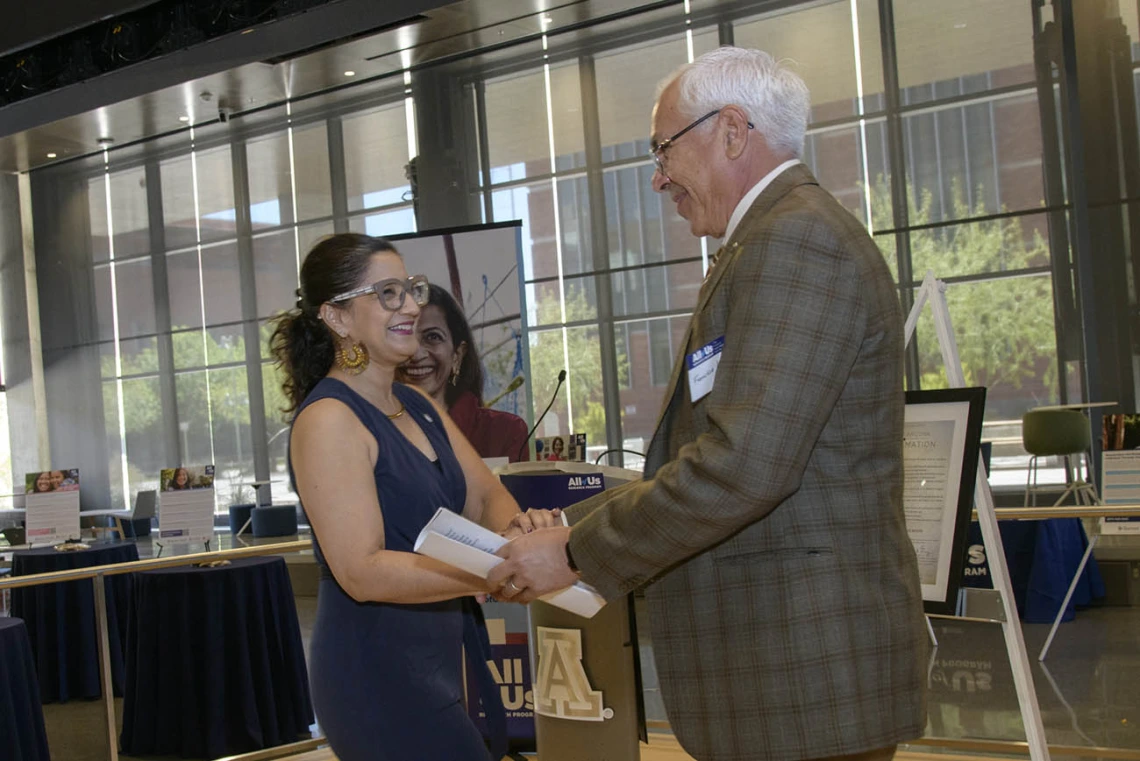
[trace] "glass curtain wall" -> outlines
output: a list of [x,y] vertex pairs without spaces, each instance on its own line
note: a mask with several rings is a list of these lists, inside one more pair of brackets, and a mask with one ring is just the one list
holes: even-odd
[[[379,235],[415,230],[403,167],[409,161],[404,103],[400,101],[345,118],[319,118],[293,126],[285,112],[279,122],[290,126],[257,133],[219,146],[216,139],[200,148],[191,136],[188,149],[120,168],[109,158],[103,171],[87,179],[108,464],[114,506],[125,506],[140,489],[157,488],[159,469],[177,464],[215,463],[219,507],[253,499],[259,470],[269,473],[274,501],[296,499],[289,488],[286,457],[287,426],[280,378],[268,351],[272,316],[295,305],[300,261],[316,241],[338,229],[358,229]],[[330,128],[343,135],[343,164],[334,168],[330,161]],[[255,431],[250,406],[255,395],[264,401],[264,429]],[[255,315],[259,349],[246,350],[248,314]],[[370,135],[386,133],[392,124],[399,128],[398,150]],[[352,214],[334,220],[334,174],[342,203]],[[153,269],[156,254],[164,261],[165,278],[156,278]],[[252,267],[242,269],[242,250],[249,249]],[[163,383],[171,383],[171,401],[163,402]],[[251,386],[260,376],[261,394],[251,395]],[[148,182],[160,185],[148,194]],[[165,343],[170,360],[162,360]]]
[[[949,283],[948,299],[968,382],[989,387],[986,436],[998,445],[995,462],[998,483],[1019,483],[1026,458],[1020,447],[1020,415],[1031,406],[1057,402],[1059,392],[1043,185],[1042,146],[1033,67],[1033,26],[1028,3],[946,6],[930,0],[894,4],[893,43],[897,51],[898,72],[884,72],[879,3],[872,0],[838,0],[756,16],[706,17],[681,10],[641,41],[554,63],[539,64],[480,82],[493,220],[524,219],[525,272],[536,407],[546,406],[559,368],[570,370],[569,393],[558,400],[544,424],[547,431],[586,431],[595,453],[611,447],[645,451],[669,374],[714,241],[693,239],[669,201],[651,191],[647,136],[656,83],[681,64],[722,42],[763,49],[792,62],[813,93],[804,161],[827,189],[871,230],[897,278],[904,257],[900,295],[906,305],[927,270]],[[918,325],[912,375],[914,387],[940,387],[946,379],[928,313]],[[605,205],[589,204],[582,130],[598,132]],[[598,331],[613,331],[619,389],[612,409],[604,408]],[[592,225],[605,224],[608,257],[600,270],[590,248]],[[621,415],[622,442],[607,442],[603,413]],[[599,272],[611,281],[612,304],[598,304],[595,284]],[[592,65],[596,91],[583,94],[580,72]],[[890,118],[901,123],[901,145],[891,145]],[[895,213],[892,197],[906,198],[905,213]],[[894,98],[887,99],[887,80],[894,81]]]
[[[653,12],[642,30],[606,37],[606,30],[563,51],[557,34],[544,41],[544,52],[519,48],[469,71],[479,133],[481,191],[487,221],[521,220],[534,413],[543,410],[564,367],[569,379],[538,433],[587,432],[592,456],[610,448],[644,452],[709,256],[720,242],[694,239],[668,199],[651,191],[647,136],[656,83],[676,67],[723,43],[760,47],[791,61],[812,89],[812,114],[803,159],[823,185],[872,232],[895,275],[905,307],[928,269],[949,284],[947,297],[968,382],[987,386],[986,438],[994,440],[997,483],[1020,484],[1026,458],[1020,447],[1020,415],[1031,406],[1058,402],[1061,388],[1052,302],[1052,251],[1043,184],[1043,143],[1033,57],[1033,21],[1028,3],[894,2],[891,29],[877,0],[837,0],[761,13],[683,5]],[[269,317],[294,303],[298,263],[315,240],[338,229],[390,235],[416,230],[405,166],[416,151],[414,105],[403,89],[360,108],[294,118],[283,112],[274,126],[232,139],[195,142],[134,164],[117,166],[112,153],[104,170],[87,178],[108,461],[117,504],[156,481],[158,469],[173,463],[169,442],[178,440],[177,460],[217,464],[221,505],[253,494],[241,491],[263,467],[274,482],[274,499],[288,499],[282,398],[266,346]],[[920,320],[908,370],[912,387],[940,387],[945,378],[929,315]],[[250,386],[260,375],[265,427],[250,412]],[[260,350],[246,348],[250,315],[256,316]],[[884,49],[894,49],[897,67],[884,69]],[[240,266],[248,248],[253,267]]]

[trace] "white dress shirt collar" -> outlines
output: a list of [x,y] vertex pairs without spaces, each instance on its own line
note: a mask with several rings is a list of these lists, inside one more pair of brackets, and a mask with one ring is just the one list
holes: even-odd
[[799,159],[794,158],[781,164],[766,175],[755,185],[749,190],[736,206],[731,216],[722,241],[728,242],[745,214],[759,196],[771,183],[774,179],[789,168],[801,163]]

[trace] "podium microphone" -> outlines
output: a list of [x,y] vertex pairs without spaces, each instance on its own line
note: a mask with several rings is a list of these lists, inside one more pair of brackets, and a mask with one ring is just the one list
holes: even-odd
[[483,404],[484,408],[490,408],[500,400],[509,394],[521,387],[524,383],[524,378],[522,375],[515,377],[505,389],[491,400]]
[[527,436],[519,450],[516,459],[521,459],[522,455],[526,450],[532,437],[546,415],[549,411],[557,397],[559,391],[567,376],[566,370],[562,369],[559,374],[557,384],[548,404],[536,421],[534,425],[529,431]]

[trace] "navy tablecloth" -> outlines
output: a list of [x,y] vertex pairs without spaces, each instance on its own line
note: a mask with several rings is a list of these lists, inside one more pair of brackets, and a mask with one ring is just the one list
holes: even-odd
[[231,565],[214,568],[187,567],[136,574],[127,648],[127,686],[123,707],[122,752],[131,755],[179,755],[186,758],[211,758],[242,753],[296,741],[299,736],[307,737],[313,718],[305,660],[292,589],[284,559],[277,557],[237,559]]
[[24,621],[18,618],[0,618],[0,761],[50,761],[32,650]]
[[[11,590],[11,615],[25,619],[33,648],[42,702],[65,702],[71,699],[93,699],[101,696],[93,585],[90,580],[81,580]],[[135,561],[140,557],[135,543],[93,543],[90,549],[71,552],[60,552],[51,547],[16,552],[13,556],[12,576],[20,576]],[[116,696],[122,695],[123,673],[123,649],[126,638],[126,616],[131,587],[131,575],[126,574],[105,578],[113,691]]]
[[[1088,545],[1087,537],[1079,518],[1057,518],[1045,520],[999,521],[999,528],[1014,594],[1021,619],[1028,623],[1052,623]],[[1095,557],[1090,557],[1061,620],[1068,621],[1075,617],[1075,607],[1085,607],[1106,594]],[[993,588],[987,569],[985,574],[970,573],[969,569],[986,566],[979,554],[970,551],[967,558],[964,586]],[[982,539],[979,525],[975,520],[970,527],[968,545],[981,549]]]

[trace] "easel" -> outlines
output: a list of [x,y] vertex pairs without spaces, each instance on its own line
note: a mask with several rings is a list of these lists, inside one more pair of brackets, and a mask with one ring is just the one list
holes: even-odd
[[[993,583],[1000,596],[1005,616],[1001,623],[1032,761],[1048,761],[1050,757],[1029,662],[1001,539],[992,495],[983,464],[979,455],[974,500]],[[920,313],[926,304],[930,303],[937,338],[950,387],[959,388],[966,386],[960,358],[945,297],[945,284],[935,278],[933,272],[928,270],[920,287],[904,328],[904,345],[909,343],[914,334]]]

